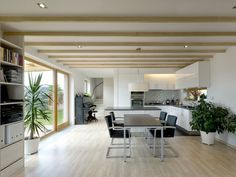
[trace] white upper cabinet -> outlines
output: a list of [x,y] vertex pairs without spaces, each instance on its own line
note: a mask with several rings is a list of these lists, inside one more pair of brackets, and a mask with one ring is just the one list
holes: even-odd
[[198,88],[209,87],[210,85],[210,65],[209,61],[200,61],[202,62],[197,62],[188,66],[177,71],[176,72],[176,89],[191,88]]
[[144,81],[148,83],[149,85],[149,89],[156,89],[171,90],[175,89],[175,82],[176,78],[175,74],[145,74],[144,77]]

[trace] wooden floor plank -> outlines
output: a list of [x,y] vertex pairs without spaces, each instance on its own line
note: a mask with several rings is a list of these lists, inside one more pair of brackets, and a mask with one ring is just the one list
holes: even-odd
[[39,153],[31,156],[27,156],[25,162],[25,169],[19,172],[16,177],[95,177],[191,177],[235,177],[236,171],[236,150],[218,142],[212,146],[208,146],[200,143],[200,138],[197,136],[177,136],[173,139],[168,140],[168,142],[178,153],[178,157],[166,157],[164,162],[162,162],[157,158],[153,158],[150,150],[147,145],[144,144],[144,139],[140,137],[132,138],[133,149],[132,147],[133,154],[132,158],[128,159],[127,163],[123,163],[123,159],[106,159],[106,152],[110,142],[107,129],[103,119],[99,119],[98,122],[85,125],[75,125],[46,139],[41,142]]

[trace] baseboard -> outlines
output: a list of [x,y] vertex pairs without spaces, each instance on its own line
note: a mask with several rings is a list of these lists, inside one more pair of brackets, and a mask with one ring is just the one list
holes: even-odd
[[218,138],[215,138],[215,140],[223,144],[232,148],[236,150],[236,146],[230,144]]

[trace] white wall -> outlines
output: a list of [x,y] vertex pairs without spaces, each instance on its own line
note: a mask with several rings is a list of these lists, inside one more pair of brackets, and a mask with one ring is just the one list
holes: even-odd
[[114,96],[114,89],[113,78],[104,78],[103,81],[103,101],[104,107],[113,107],[114,99],[113,100]]
[[96,88],[95,93],[95,98],[98,99],[103,99],[103,84],[99,85],[99,84],[103,82],[103,78],[95,78],[95,88],[98,84],[99,86]]
[[[235,114],[236,112],[236,47],[230,47],[225,54],[217,54],[211,61],[211,85],[208,90],[208,99],[213,102],[218,103],[224,106],[229,107]],[[222,140],[228,144],[234,146],[236,146],[236,135],[232,134],[224,133],[225,134],[217,135],[217,138],[221,139]]]
[[79,93],[84,93],[84,80],[88,80],[87,76],[84,75],[78,71],[74,70],[70,70],[72,71],[72,74],[70,76],[70,124],[73,125],[75,121],[74,122],[75,114],[75,108],[74,104],[75,106],[74,99],[76,94]]

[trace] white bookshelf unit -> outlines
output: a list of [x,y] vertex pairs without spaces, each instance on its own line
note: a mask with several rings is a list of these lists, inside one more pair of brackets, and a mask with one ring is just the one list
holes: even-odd
[[24,95],[24,76],[23,78],[24,70],[24,63],[23,56],[24,54],[23,47],[14,44],[14,39],[10,41],[0,38],[0,177],[8,177],[14,174],[15,172],[24,167],[24,124],[23,117]]

